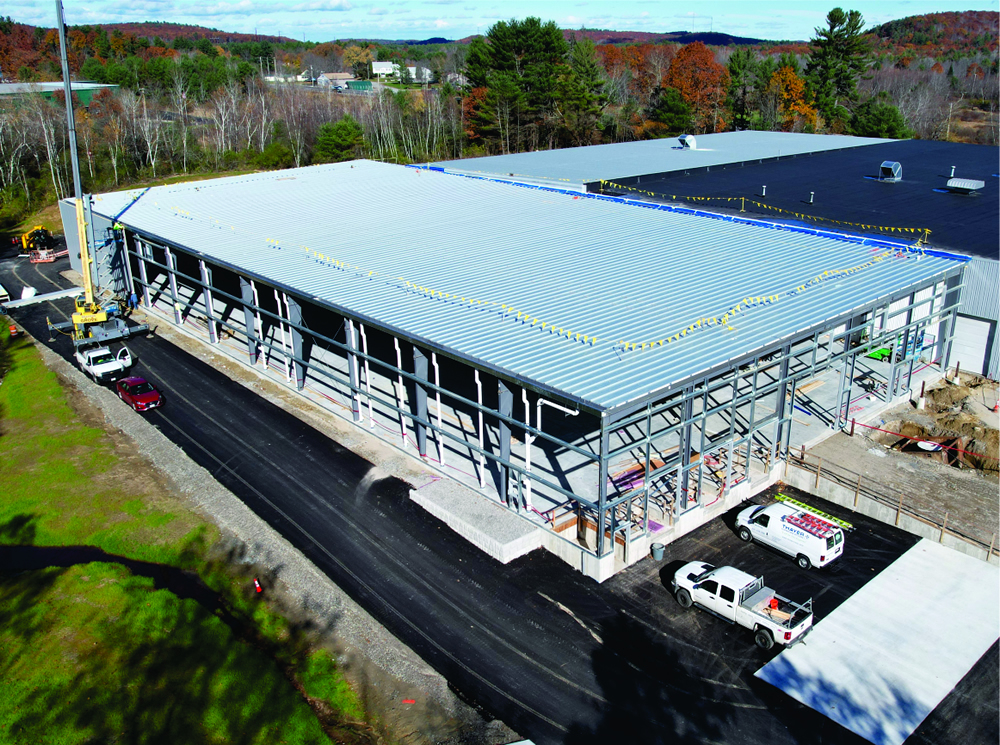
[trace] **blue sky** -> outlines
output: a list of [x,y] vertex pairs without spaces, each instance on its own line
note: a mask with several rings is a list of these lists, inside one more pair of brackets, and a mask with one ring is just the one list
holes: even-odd
[[[700,0],[696,2],[684,0],[495,0],[491,2],[460,0],[63,0],[67,24],[157,21],[196,24],[233,32],[278,34],[317,42],[348,38],[421,39],[437,36],[454,39],[485,32],[495,21],[534,15],[566,28],[596,28],[623,31],[713,31],[765,39],[807,40],[836,2],[773,0]],[[883,0],[845,3],[840,6],[861,11],[868,26],[915,14],[961,10],[997,10],[996,2],[936,0]],[[3,13],[20,22],[52,27],[56,10],[51,0],[5,0]]]

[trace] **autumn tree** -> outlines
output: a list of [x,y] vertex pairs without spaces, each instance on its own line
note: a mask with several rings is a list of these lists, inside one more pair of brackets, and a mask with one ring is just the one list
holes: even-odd
[[374,60],[374,54],[371,47],[361,47],[357,45],[351,45],[345,49],[342,58],[343,65],[350,68],[355,78],[364,79],[369,79],[371,76],[371,64]]
[[729,82],[729,75],[726,69],[717,63],[712,52],[702,42],[695,42],[684,46],[677,54],[664,79],[666,86],[676,89],[684,100],[692,109],[692,126],[695,133],[722,131],[725,127],[724,104]]
[[798,76],[792,68],[787,66],[781,68],[774,73],[768,85],[767,93],[775,98],[779,127],[785,131],[813,131],[816,125],[817,115],[816,109],[808,103],[808,94],[804,80]]
[[851,117],[847,106],[858,99],[857,83],[868,67],[871,53],[868,41],[863,33],[863,18],[859,11],[853,10],[846,12],[838,7],[828,12],[826,28],[816,27],[809,60],[806,67],[806,78],[812,91],[818,110],[828,123],[845,122]]

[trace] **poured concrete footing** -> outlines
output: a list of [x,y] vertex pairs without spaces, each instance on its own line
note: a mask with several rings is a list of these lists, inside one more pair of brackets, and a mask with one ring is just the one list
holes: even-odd
[[544,529],[511,512],[500,505],[456,482],[446,478],[440,478],[410,491],[410,497],[414,502],[449,526],[455,532],[492,557],[505,564],[543,545]]

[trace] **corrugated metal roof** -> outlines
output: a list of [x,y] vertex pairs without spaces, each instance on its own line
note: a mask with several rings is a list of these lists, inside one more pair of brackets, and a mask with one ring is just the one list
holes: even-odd
[[[934,256],[881,257],[881,250],[836,239],[672,212],[605,199],[569,195],[365,161],[158,187],[145,192],[122,192],[96,197],[95,212],[115,216],[142,193],[120,219],[124,224],[333,304],[354,315],[600,410],[616,407],[906,286],[957,268],[955,260]],[[700,319],[722,317],[739,304],[742,310],[726,318],[726,325],[704,325],[670,341]],[[778,301],[745,309],[743,299],[771,295]],[[851,273],[824,274],[855,268]]]
[[432,164],[451,172],[491,176],[538,183],[562,184],[568,187],[578,187],[582,184],[640,175],[680,171],[862,146],[886,142],[891,140],[847,136],[776,132],[741,131],[696,136],[696,150],[681,148],[677,138],[669,138],[551,150],[439,162]]

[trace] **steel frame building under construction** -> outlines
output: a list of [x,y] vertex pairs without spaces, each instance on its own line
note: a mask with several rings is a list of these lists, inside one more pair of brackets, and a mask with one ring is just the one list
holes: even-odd
[[[646,554],[651,541],[665,542],[694,528],[776,479],[780,461],[792,444],[796,410],[834,430],[847,422],[860,392],[886,402],[906,393],[920,374],[947,366],[966,258],[918,247],[630,200],[503,183],[415,168],[357,161],[96,196],[87,226],[96,250],[95,282],[114,293],[138,292],[144,307],[265,372],[511,511],[533,529],[537,545],[546,547],[600,581]],[[833,398],[825,405],[809,395],[809,386],[826,375]],[[73,219],[64,219],[70,246],[76,231]],[[890,351],[882,363],[866,356],[882,348]]]

